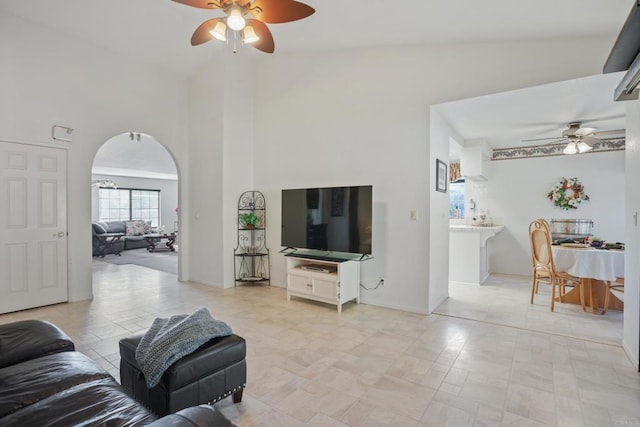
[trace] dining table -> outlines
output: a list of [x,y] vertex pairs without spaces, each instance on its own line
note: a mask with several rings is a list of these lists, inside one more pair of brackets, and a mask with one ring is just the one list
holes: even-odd
[[[603,306],[606,292],[611,292],[607,289],[606,282],[613,282],[624,277],[624,250],[598,248],[587,246],[582,247],[554,245],[552,251],[556,272],[565,272],[573,276],[583,279],[583,284],[585,295],[585,299],[594,313]],[[577,286],[562,297],[562,303],[568,303],[581,304],[579,290]],[[612,292],[608,309],[623,310],[625,304]]]

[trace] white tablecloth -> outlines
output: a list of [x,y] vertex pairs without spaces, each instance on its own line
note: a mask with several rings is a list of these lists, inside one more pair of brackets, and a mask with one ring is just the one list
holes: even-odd
[[615,281],[617,277],[624,277],[624,251],[610,250],[600,250],[592,248],[570,248],[559,246],[553,246],[552,249],[555,265],[558,272],[566,272],[574,276],[584,278],[589,278],[606,281]]

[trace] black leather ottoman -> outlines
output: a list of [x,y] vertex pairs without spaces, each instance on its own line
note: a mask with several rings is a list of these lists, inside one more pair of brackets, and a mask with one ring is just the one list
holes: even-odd
[[135,352],[142,335],[121,339],[119,343],[121,360],[120,365],[120,383],[138,400],[159,416],[176,412],[184,408],[206,403],[214,403],[233,394],[233,403],[241,402],[243,390],[246,384],[246,342],[241,336],[233,335],[213,339],[193,352],[174,363],[164,374],[159,384],[151,389],[147,387],[145,379],[135,359]]

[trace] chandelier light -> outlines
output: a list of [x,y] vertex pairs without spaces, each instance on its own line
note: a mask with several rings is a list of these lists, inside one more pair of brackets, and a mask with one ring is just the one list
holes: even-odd
[[569,155],[573,154],[577,154],[578,152],[577,144],[575,142],[571,141],[572,142],[569,142],[563,151],[563,153]]
[[580,141],[577,145],[578,152],[580,153],[584,153],[593,149],[593,147],[583,141]]
[[562,153],[569,155],[576,154],[580,153],[581,154],[589,151],[593,149],[593,147],[582,140],[578,140],[578,142],[571,140],[564,149]]
[[244,27],[243,32],[243,39],[244,43],[253,43],[259,40],[259,38],[255,32],[254,28],[252,26],[248,25]]
[[220,21],[215,24],[214,28],[210,31],[211,35],[218,40],[222,41],[226,41],[227,40],[226,36],[227,26],[224,22]]
[[240,31],[246,26],[246,22],[242,15],[242,11],[237,7],[235,6],[230,9],[229,14],[227,18],[227,26],[231,29],[235,31]]

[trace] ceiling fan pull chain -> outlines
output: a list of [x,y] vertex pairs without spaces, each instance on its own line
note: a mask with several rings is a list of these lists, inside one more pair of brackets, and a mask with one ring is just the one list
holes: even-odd
[[233,52],[234,54],[237,53],[237,31],[233,31]]

